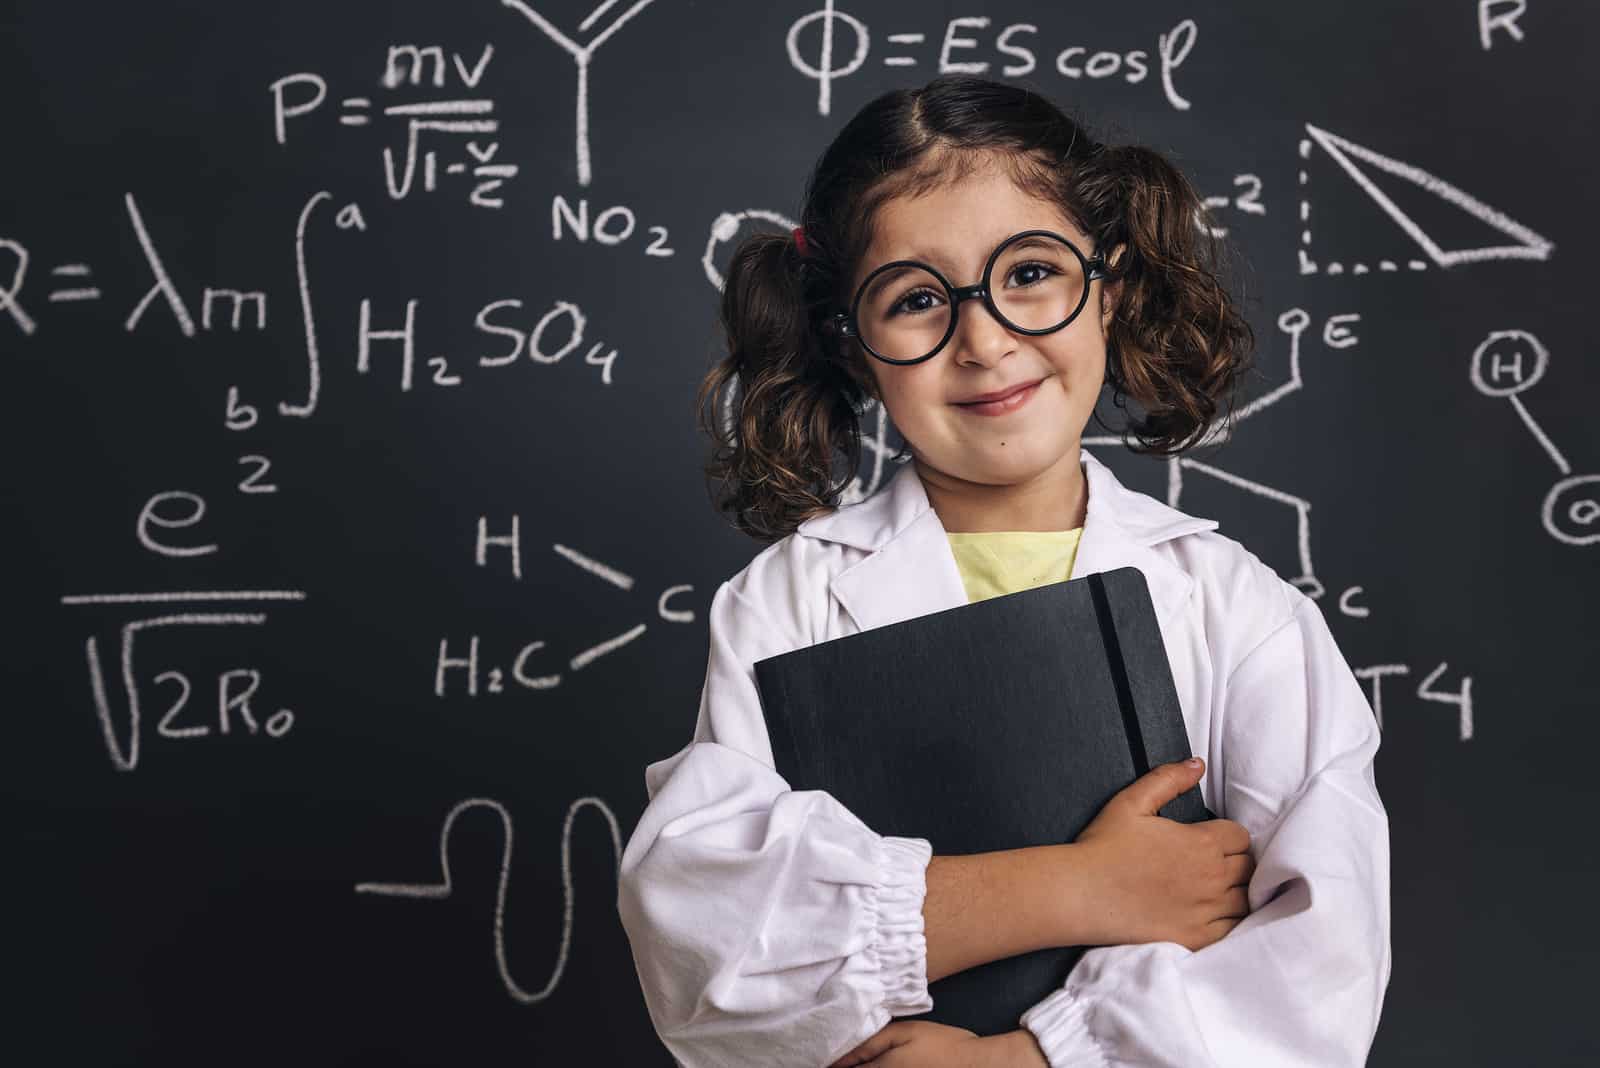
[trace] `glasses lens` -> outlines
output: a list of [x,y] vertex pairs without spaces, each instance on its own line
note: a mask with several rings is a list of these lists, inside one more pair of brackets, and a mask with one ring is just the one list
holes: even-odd
[[944,337],[950,322],[949,294],[936,276],[919,267],[897,266],[884,271],[872,279],[862,294],[856,312],[857,326],[861,339],[878,355],[897,360],[917,359],[931,353]]
[[1044,330],[1059,327],[1077,311],[1086,284],[1082,263],[1071,247],[1062,241],[1045,235],[1030,235],[1007,246],[996,261],[990,279],[991,294],[997,310],[1014,326],[1030,330]]

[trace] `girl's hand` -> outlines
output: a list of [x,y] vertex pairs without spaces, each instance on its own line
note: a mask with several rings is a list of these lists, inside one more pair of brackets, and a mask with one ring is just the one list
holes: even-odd
[[904,1020],[892,1022],[833,1064],[830,1068],[978,1068],[1048,1068],[1048,1064],[1031,1032],[1021,1029],[995,1036],[979,1036],[970,1030],[926,1021]]
[[1221,818],[1188,825],[1156,815],[1158,808],[1197,782],[1204,766],[1190,767],[1181,761],[1157,766],[1112,797],[1074,841],[1089,860],[1091,899],[1080,904],[1084,929],[1093,935],[1086,944],[1105,945],[1173,941],[1195,951],[1219,940],[1251,912],[1246,890],[1255,866],[1248,831],[1239,823]]

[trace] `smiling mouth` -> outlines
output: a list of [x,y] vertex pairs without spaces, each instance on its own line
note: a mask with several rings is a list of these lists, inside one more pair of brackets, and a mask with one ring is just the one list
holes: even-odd
[[1018,388],[997,399],[975,402],[953,402],[955,406],[971,413],[983,415],[998,415],[1007,413],[1021,407],[1032,397],[1045,379],[1042,379]]
[[962,402],[952,402],[961,405],[999,402],[1010,398],[1020,391],[1038,384],[1043,379],[1028,383],[1021,384],[1005,392],[977,400]]

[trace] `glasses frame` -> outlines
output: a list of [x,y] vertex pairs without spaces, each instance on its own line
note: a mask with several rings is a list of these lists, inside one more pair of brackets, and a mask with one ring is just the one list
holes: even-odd
[[[1059,233],[1046,229],[1031,229],[1018,232],[1005,239],[990,254],[979,282],[969,286],[955,286],[936,268],[922,261],[907,259],[892,261],[876,268],[862,281],[848,310],[835,313],[827,321],[839,336],[856,339],[873,358],[894,365],[912,365],[931,359],[945,347],[958,328],[960,304],[965,300],[978,298],[995,318],[1010,330],[1029,336],[1047,335],[1064,328],[1078,316],[1087,302],[1093,280],[1108,278],[1104,255],[1097,253],[1089,258],[1069,239]],[[1039,329],[1024,328],[1013,323],[996,308],[990,287],[992,269],[1007,247],[1019,240],[1030,236],[1046,236],[1061,241],[1074,253],[1084,272],[1085,284],[1077,305],[1063,321],[1055,326]],[[947,330],[936,346],[926,355],[909,359],[898,359],[878,353],[861,335],[858,327],[857,312],[868,287],[876,276],[897,267],[914,267],[928,272],[943,286],[949,300],[951,313]]]

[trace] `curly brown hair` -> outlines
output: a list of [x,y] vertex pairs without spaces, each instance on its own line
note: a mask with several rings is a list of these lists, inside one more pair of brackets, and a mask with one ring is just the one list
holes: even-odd
[[1254,334],[1220,280],[1226,247],[1199,224],[1205,217],[1204,203],[1181,171],[1158,152],[1139,145],[1104,145],[1049,100],[1025,88],[970,75],[946,75],[915,89],[894,90],[871,101],[837,134],[808,177],[800,216],[808,249],[802,257],[791,234],[755,233],[741,241],[729,261],[720,307],[727,353],[707,374],[695,395],[699,423],[715,445],[705,473],[718,481],[711,498],[740,530],[766,543],[783,538],[807,518],[834,508],[860,465],[862,415],[878,392],[860,345],[823,329],[829,314],[849,304],[848,284],[871,242],[875,212],[890,198],[917,195],[962,177],[984,163],[999,162],[1021,189],[1056,203],[1099,249],[1127,248],[1108,270],[1107,283],[1122,282],[1108,333],[1106,374],[1117,408],[1129,396],[1143,409],[1120,434],[1135,453],[1173,455],[1202,442],[1222,411],[1231,415],[1238,383],[1250,365]]

